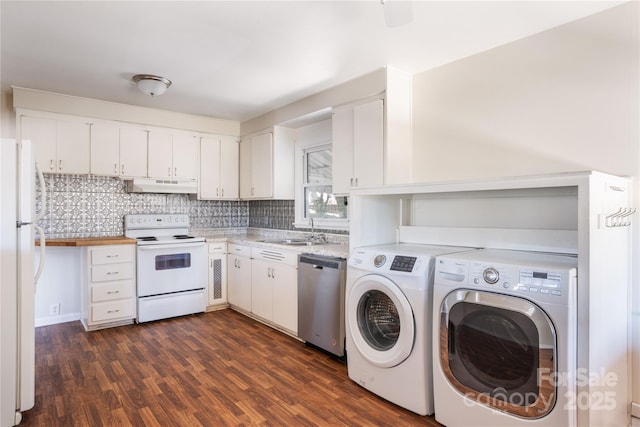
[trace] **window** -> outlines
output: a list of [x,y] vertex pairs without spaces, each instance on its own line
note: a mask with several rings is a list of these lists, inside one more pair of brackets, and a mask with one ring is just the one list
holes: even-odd
[[297,209],[298,216],[297,221],[299,226],[306,226],[312,217],[317,228],[344,229],[348,226],[347,219],[347,197],[335,196],[332,191],[332,152],[330,144],[308,147],[302,150],[302,187],[300,209]]

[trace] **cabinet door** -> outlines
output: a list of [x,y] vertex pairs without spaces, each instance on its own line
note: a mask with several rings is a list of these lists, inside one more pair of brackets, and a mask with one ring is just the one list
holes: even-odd
[[193,135],[187,135],[177,134],[173,136],[173,163],[173,177],[183,179],[198,179],[199,163],[199,153],[200,149],[199,142],[199,138]]
[[263,198],[272,197],[273,193],[273,175],[272,171],[273,165],[273,150],[272,133],[267,133],[253,137],[251,145],[251,171],[252,197],[257,198]]
[[21,138],[24,140],[31,140],[35,154],[35,160],[42,172],[57,172],[56,137],[56,120],[25,116],[21,116]]
[[118,127],[99,124],[92,124],[90,130],[90,170],[92,174],[111,176],[118,176],[120,171],[119,160],[120,156],[119,152],[120,136]]
[[169,132],[155,131],[150,131],[148,135],[148,176],[156,178],[168,178],[173,176],[172,163],[173,150],[172,145],[172,136]]
[[227,278],[229,303],[251,313],[252,306],[251,287],[251,274],[252,268],[251,263],[251,259],[247,257],[243,257],[230,254],[227,259],[228,263]]
[[220,198],[225,199],[237,199],[239,195],[239,148],[237,138],[232,136],[222,136],[220,140],[220,176],[219,180],[220,194]]
[[274,267],[272,263],[254,259],[252,262],[252,273],[251,277],[252,291],[252,312],[257,315],[265,319],[272,320],[273,316],[273,275]]
[[220,161],[221,157],[220,140],[218,137],[202,137],[200,143],[200,178],[199,183],[200,199],[216,199],[220,198]]
[[252,170],[251,172],[252,164],[252,142],[250,138],[245,138],[241,140],[239,151],[240,149],[240,197],[243,199],[248,199],[252,197]]
[[273,322],[297,334],[298,322],[298,307],[297,284],[297,267],[286,265],[279,265],[274,268],[273,277]]
[[384,154],[383,113],[383,100],[377,100],[372,102],[354,107],[354,127],[353,131],[354,139],[354,152],[353,156],[354,166],[354,186],[361,187],[379,186],[383,185]]
[[120,149],[119,147],[120,156],[119,172],[122,177],[143,177],[147,176],[147,131],[143,129],[131,128],[120,128]]
[[226,273],[226,255],[222,253],[217,254],[209,254],[209,261],[208,288],[208,302],[209,306],[213,306],[217,305],[226,304],[227,300]]
[[333,172],[332,181],[334,194],[348,194],[353,176],[353,109],[349,108],[334,111],[332,118],[332,168]]
[[57,121],[57,153],[58,171],[62,173],[75,174],[89,174],[90,168],[90,126],[84,123],[80,123]]

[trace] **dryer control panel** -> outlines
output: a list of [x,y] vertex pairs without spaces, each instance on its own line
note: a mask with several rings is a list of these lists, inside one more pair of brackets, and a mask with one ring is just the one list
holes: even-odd
[[[561,303],[568,297],[576,279],[576,273],[575,260],[552,255],[528,254],[521,253],[513,255],[493,250],[485,250],[472,253],[439,257],[436,261],[435,284],[453,287],[467,287],[471,289],[479,288],[505,294],[518,295],[536,300]],[[484,256],[488,259],[479,259]]]

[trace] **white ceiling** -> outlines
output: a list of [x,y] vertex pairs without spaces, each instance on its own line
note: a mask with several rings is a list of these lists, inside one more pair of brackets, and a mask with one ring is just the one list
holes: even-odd
[[[384,7],[379,0],[349,1],[194,1],[96,2],[92,1],[44,2],[2,0],[0,4],[1,22],[1,89],[6,92],[13,85],[85,97],[227,119],[246,120],[292,102],[388,65],[416,73],[522,38],[614,6],[621,2],[545,1],[415,1],[411,3],[413,20],[406,25],[391,28],[385,24]],[[129,79],[139,73],[157,74],[173,80],[173,84],[164,95],[154,98],[141,94]]]

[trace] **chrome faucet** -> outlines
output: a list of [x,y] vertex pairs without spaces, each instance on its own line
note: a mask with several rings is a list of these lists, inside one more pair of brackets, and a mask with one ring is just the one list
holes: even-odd
[[311,232],[311,241],[313,242],[315,241],[315,237],[314,222],[313,218],[310,218]]
[[320,233],[316,236],[313,217],[308,220],[310,221],[311,231],[310,241],[313,243],[327,243],[327,239],[324,233]]

